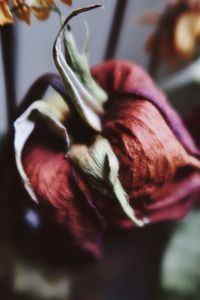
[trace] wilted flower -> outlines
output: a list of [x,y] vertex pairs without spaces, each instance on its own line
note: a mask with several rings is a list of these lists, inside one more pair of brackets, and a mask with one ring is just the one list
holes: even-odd
[[[164,95],[159,91],[146,73],[139,67],[131,63],[119,61],[110,61],[93,68],[93,76],[109,94],[109,100],[103,120],[103,136],[108,139],[119,161],[119,179],[129,198],[129,203],[134,210],[138,219],[144,220],[144,217],[150,223],[164,220],[177,219],[184,216],[193,203],[194,196],[200,188],[200,163],[197,157],[199,153],[187,131],[177,115],[167,102]],[[96,243],[103,232],[114,227],[130,227],[134,224],[129,219],[116,201],[91,185],[81,172],[66,153],[64,139],[53,134],[51,130],[42,123],[37,126],[25,145],[22,156],[23,164],[27,176],[41,206],[48,206],[52,209],[47,211],[74,237],[76,243],[85,247],[91,248],[91,243]],[[71,132],[71,136],[77,144],[86,147],[90,145],[94,137],[80,122],[72,117],[66,117],[66,128]],[[67,116],[67,109],[64,115]]]
[[[87,82],[78,77],[75,69],[83,59],[84,54],[76,56],[76,48],[67,29],[65,36],[68,47],[68,60],[73,59],[76,63],[70,69],[61,51],[60,36],[64,27],[70,18],[79,13],[97,7],[93,6],[72,13],[65,21],[56,39],[53,50],[55,62],[62,79],[55,75],[51,79],[51,84],[63,96],[35,102],[15,121],[15,146],[17,167],[26,188],[33,200],[39,203],[45,212],[67,231],[76,245],[88,249],[97,255],[102,235],[112,228],[130,228],[160,221],[179,219],[184,216],[191,206],[196,195],[200,190],[200,164],[199,157],[200,153],[179,117],[167,101],[164,95],[155,85],[149,76],[137,65],[124,61],[109,61],[92,68],[92,75],[105,92],[98,88],[86,72]],[[93,86],[99,93],[94,96]],[[84,67],[81,73],[84,78]],[[72,47],[74,51],[70,59]],[[82,81],[86,82],[84,87]]]
[[[197,51],[197,46],[200,36],[200,0],[177,0],[175,1],[169,1],[169,2],[164,11],[160,16],[157,23],[157,27],[155,32],[148,40],[147,45],[147,49],[151,54],[152,68],[155,68],[155,62],[167,62],[171,64],[171,66],[176,65],[182,61],[186,61],[192,59],[195,55]],[[146,20],[148,24],[148,16]]]

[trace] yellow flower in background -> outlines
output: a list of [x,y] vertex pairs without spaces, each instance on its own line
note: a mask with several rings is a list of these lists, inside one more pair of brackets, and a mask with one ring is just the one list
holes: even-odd
[[[38,19],[43,20],[47,19],[49,16],[52,8],[55,4],[55,0],[12,0],[12,8],[8,5],[8,0],[0,0],[0,26],[11,23],[13,23],[14,19],[13,15],[15,15],[20,19],[24,21],[28,24],[30,25],[31,23],[31,13],[33,13]],[[60,0],[64,3],[68,5],[72,5],[72,0]]]
[[34,12],[34,16],[35,15],[37,19],[42,20],[44,20],[48,18],[50,14],[50,9],[48,8],[44,8],[46,7],[42,8],[32,7],[31,10],[33,14]]
[[174,35],[174,37],[175,47],[178,54],[185,59],[191,59],[195,53],[196,51],[196,45],[200,37],[200,9],[191,9],[191,11],[186,12],[179,16],[178,20],[177,21],[175,30]]
[[13,0],[14,10],[15,13],[18,18],[24,21],[28,24],[30,25],[31,23],[30,11],[30,7],[26,4],[24,0]]
[[47,19],[49,17],[51,8],[54,4],[54,0],[31,0],[29,5],[31,8],[32,13],[34,13],[34,14],[38,19],[43,20]]
[[0,0],[0,26],[5,25],[3,24],[8,24],[13,22],[13,17],[9,7],[8,2],[7,0]]
[[198,46],[200,41],[200,0],[169,0],[166,5],[165,8],[160,15],[154,14],[146,15],[144,19],[145,23],[153,24],[151,23],[157,24],[155,31],[150,37],[147,42],[146,48],[150,54],[151,59],[154,70],[157,66],[157,65],[163,62],[169,64],[167,65],[173,68],[176,68],[183,63],[187,61],[192,60],[195,56],[198,50]]

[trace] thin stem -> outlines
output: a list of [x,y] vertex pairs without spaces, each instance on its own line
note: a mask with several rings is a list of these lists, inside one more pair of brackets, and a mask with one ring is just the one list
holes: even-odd
[[128,0],[118,0],[116,4],[115,9],[114,15],[111,28],[109,35],[107,44],[104,56],[105,60],[112,59],[115,55],[120,35],[126,9],[128,2]]
[[55,3],[52,7],[52,11],[58,14],[60,19],[61,27],[63,24],[63,15],[61,11],[57,5]]
[[14,55],[15,51],[12,50],[15,49],[14,29],[12,25],[5,25],[5,26],[1,28],[1,33],[2,51],[3,67],[4,71],[4,75],[6,94],[7,116],[8,127],[12,129],[12,125],[16,108],[16,101],[15,80],[15,59]]

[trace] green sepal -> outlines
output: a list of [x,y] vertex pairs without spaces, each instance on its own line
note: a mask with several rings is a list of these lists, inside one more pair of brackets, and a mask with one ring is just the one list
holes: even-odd
[[86,87],[83,84],[79,78],[73,70],[71,66],[69,66],[67,61],[64,56],[62,52],[61,40],[61,36],[65,29],[69,21],[75,16],[83,12],[85,12],[95,8],[100,7],[100,5],[92,5],[87,7],[81,8],[74,11],[67,17],[58,33],[54,43],[53,50],[53,55],[56,66],[63,80],[66,90],[70,97],[72,104],[84,122],[93,129],[98,132],[101,132],[102,129],[100,116],[102,115],[104,111],[102,106]]
[[108,98],[108,96],[106,92],[98,85],[96,81],[92,78],[88,61],[88,39],[89,33],[87,25],[86,28],[86,35],[84,44],[81,54],[77,48],[75,41],[71,32],[68,28],[65,30],[64,35],[64,42],[66,58],[68,63],[79,78],[83,84],[87,89],[101,105],[103,105],[107,102]]
[[117,200],[124,212],[135,224],[139,226],[143,226],[145,221],[139,220],[136,216],[132,207],[130,206],[128,196],[124,190],[118,176],[119,170],[119,165],[118,160],[111,147],[109,141],[100,135],[97,135],[92,145],[89,147],[85,145],[75,144],[69,149],[67,156],[77,167],[82,173],[85,177],[89,184],[90,184],[98,190],[103,193]]
[[66,119],[68,118],[70,113],[69,108],[62,97],[58,93],[33,102],[24,112],[23,114],[18,117],[14,123],[14,129],[15,133],[14,138],[14,145],[16,165],[20,176],[25,187],[32,199],[37,203],[39,202],[36,195],[34,190],[31,185],[23,166],[22,157],[23,151],[26,144],[29,138],[34,131],[37,126],[42,120],[47,127],[47,130],[50,130],[53,134],[58,136],[64,140],[67,150],[70,145],[70,138],[68,134],[67,130],[65,126]]

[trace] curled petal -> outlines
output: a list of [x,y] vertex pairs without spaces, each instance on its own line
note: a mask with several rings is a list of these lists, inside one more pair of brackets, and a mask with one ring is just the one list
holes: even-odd
[[8,4],[8,1],[5,0],[0,2],[0,26],[7,24],[13,23],[13,17]]
[[66,130],[62,123],[62,122],[68,111],[66,105],[62,99],[57,97],[55,99],[51,97],[45,101],[36,101],[16,120],[14,125],[15,129],[15,138],[14,145],[15,149],[16,159],[17,166],[23,181],[26,188],[33,200],[37,202],[37,197],[35,192],[27,175],[22,163],[22,153],[25,145],[29,137],[38,125],[43,120],[50,129],[59,136],[62,136],[66,142],[68,147],[69,142],[68,135]]
[[30,7],[26,4],[24,0],[13,0],[13,4],[15,9],[15,12],[18,18],[24,21],[29,25],[31,24],[30,9]]
[[128,95],[145,99],[153,104],[160,112],[178,140],[187,150],[190,154],[200,156],[200,151],[196,146],[190,134],[183,124],[183,122],[176,112],[171,106],[169,102],[167,101],[166,96],[162,93],[160,89],[156,87],[149,75],[141,68],[137,65],[126,61],[114,60],[101,64],[97,65],[92,71],[94,77],[105,90],[109,93],[110,99],[110,103],[118,100]]
[[23,166],[35,192],[41,208],[49,218],[56,221],[57,225],[61,226],[68,232],[72,244],[88,250],[98,256],[98,245],[101,239],[101,235],[104,228],[104,219],[94,207],[91,200],[91,193],[81,176],[76,171],[71,163],[66,157],[66,150],[63,143],[63,140],[58,137],[50,135],[48,130],[38,127],[32,134],[24,147],[23,156]]
[[31,12],[34,13],[34,14],[38,19],[43,20],[47,19],[49,17],[51,8],[54,4],[54,0],[33,0],[29,1],[29,7],[31,8]]
[[103,219],[91,201],[91,193],[81,176],[76,172],[73,166],[66,157],[67,149],[71,143],[66,129],[63,125],[70,116],[67,104],[63,100],[62,98],[57,95],[54,97],[50,97],[39,101],[35,101],[15,122],[15,140],[14,144],[15,150],[17,167],[26,189],[33,200],[40,204],[41,208],[59,224],[66,228],[71,238],[71,242],[93,253],[97,256],[99,254],[97,245],[100,241],[100,234],[103,229],[104,223]]
[[48,18],[50,14],[50,9],[48,8],[42,8],[32,7],[31,10],[36,17],[37,18],[41,20],[44,20]]

